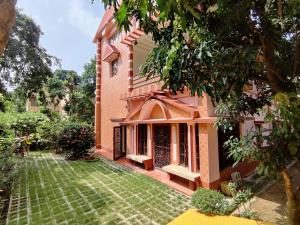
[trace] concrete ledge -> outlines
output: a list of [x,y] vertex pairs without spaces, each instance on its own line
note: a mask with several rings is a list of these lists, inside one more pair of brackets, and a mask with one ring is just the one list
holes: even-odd
[[150,160],[151,158],[147,156],[143,155],[126,155],[126,159],[127,158],[134,161],[141,163],[142,163],[147,160]]
[[153,168],[153,161],[150,157],[143,155],[126,155],[126,158],[139,163],[144,164],[146,170],[149,170]]
[[200,177],[200,173],[195,173],[188,171],[188,168],[182,166],[176,165],[170,165],[163,167],[162,170],[167,173],[172,174],[190,181],[196,182]]

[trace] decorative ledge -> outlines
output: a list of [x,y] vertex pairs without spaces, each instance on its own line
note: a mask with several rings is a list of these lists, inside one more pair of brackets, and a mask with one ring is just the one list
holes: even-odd
[[119,51],[114,45],[108,44],[104,52],[104,57],[103,61],[110,62],[114,61],[115,60],[119,57],[120,53]]

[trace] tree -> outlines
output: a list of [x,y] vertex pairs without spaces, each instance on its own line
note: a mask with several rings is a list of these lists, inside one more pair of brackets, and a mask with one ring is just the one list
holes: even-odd
[[23,93],[26,94],[33,92],[41,88],[43,83],[47,80],[47,78],[52,76],[51,67],[58,63],[57,59],[47,53],[46,49],[40,46],[40,38],[43,33],[38,25],[31,18],[19,11],[17,11],[16,22],[9,37],[9,39],[2,58],[0,58],[0,70],[1,84],[5,81],[10,85],[16,87],[14,88],[22,87]]
[[62,100],[69,102],[69,96],[77,89],[80,82],[80,78],[76,72],[72,70],[57,69],[53,74],[53,76],[48,78],[46,82],[42,84],[42,87],[37,91],[38,95],[38,99],[40,103],[41,107],[41,111],[46,114],[50,117],[52,116],[52,106],[56,107]]
[[[94,116],[94,106],[92,100],[95,87],[93,87],[90,85],[96,82],[92,79],[93,71],[92,73],[93,59],[90,64],[86,64],[83,76],[80,77],[75,71],[71,70],[67,70],[59,69],[54,72],[54,76],[48,79],[44,86],[44,90],[39,93],[40,100],[44,106],[48,106],[52,103],[56,107],[62,99],[67,103],[66,104],[64,109],[72,119],[78,120],[85,121],[92,123]],[[44,111],[48,114],[51,114],[49,109]],[[50,98],[50,102],[48,101],[48,97]]]
[[15,22],[15,6],[17,1],[15,0],[1,0],[0,3],[0,57],[2,56],[3,52],[8,40],[9,36],[9,34]]
[[81,77],[81,83],[80,85],[82,90],[90,99],[94,99],[95,97],[96,79],[96,59],[97,58],[93,57],[90,62],[85,64],[83,73]]
[[78,89],[70,93],[68,100],[66,103],[65,109],[69,116],[74,120],[88,122],[89,124],[93,124],[94,120],[94,105],[90,98],[82,90]]
[[[289,207],[290,224],[298,224],[300,212],[298,196],[291,192],[291,177],[286,169],[286,165],[291,159],[300,160],[299,141],[299,113],[294,113],[295,119],[291,119],[285,115],[278,113],[283,108],[299,111],[299,99],[298,94],[300,82],[300,0],[245,0],[241,1],[227,0],[200,0],[156,1],[155,5],[151,0],[135,0],[129,1],[103,0],[104,4],[115,8],[115,17],[120,27],[126,30],[130,27],[132,16],[137,19],[145,33],[151,33],[154,41],[157,45],[149,55],[142,72],[146,77],[149,71],[153,71],[160,76],[165,88],[169,88],[174,93],[186,87],[194,94],[202,95],[203,92],[207,93],[218,106],[218,115],[222,117],[219,124],[226,127],[228,123],[242,121],[244,116],[255,115],[266,105],[276,104],[274,111],[269,111],[269,121],[273,123],[273,133],[267,136],[269,145],[268,151],[257,146],[254,149],[260,149],[260,171],[265,175],[282,174],[284,178]],[[258,98],[253,98],[244,93],[244,86],[254,81],[258,90]],[[251,145],[255,137],[242,149],[250,154],[255,154]],[[278,101],[275,96],[279,93],[286,101]],[[258,158],[246,156],[240,155],[244,160]],[[275,134],[276,130],[283,125],[286,128]],[[278,133],[282,135],[279,139],[273,141],[270,137],[279,137]]]

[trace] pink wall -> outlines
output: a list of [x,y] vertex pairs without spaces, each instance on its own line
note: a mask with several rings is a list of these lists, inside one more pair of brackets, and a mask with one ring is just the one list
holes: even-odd
[[[127,68],[128,70],[128,47],[118,42],[114,44],[120,52],[118,63],[118,72],[116,76],[111,77],[110,68],[110,63],[102,61],[101,70],[101,148],[113,150],[113,127],[119,124],[111,122],[111,118],[125,118],[128,112],[126,108],[126,101],[120,101],[120,95],[127,91],[128,87]],[[102,48],[105,49],[108,38],[104,37],[101,44]],[[104,56],[104,50],[102,51],[102,59]]]

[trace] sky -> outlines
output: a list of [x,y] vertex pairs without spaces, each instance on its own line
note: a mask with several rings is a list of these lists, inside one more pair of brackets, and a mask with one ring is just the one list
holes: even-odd
[[92,57],[96,55],[96,46],[92,41],[104,12],[104,8],[102,3],[100,0],[96,0],[93,5],[90,0],[17,0],[17,7],[23,10],[23,12],[33,18],[36,23],[40,26],[44,34],[41,38],[41,45],[47,49],[48,53],[60,59],[63,69],[68,69],[77,71],[80,75],[82,73],[84,64],[89,62]]

